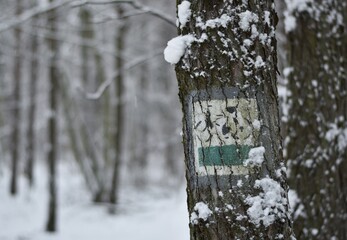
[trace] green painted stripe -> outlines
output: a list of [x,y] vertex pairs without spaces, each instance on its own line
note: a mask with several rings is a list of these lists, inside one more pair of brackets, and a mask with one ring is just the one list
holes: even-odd
[[248,158],[248,154],[252,146],[244,145],[240,146],[236,145],[226,145],[222,146],[201,147],[198,149],[199,159],[199,166],[229,166],[242,165],[244,160]]

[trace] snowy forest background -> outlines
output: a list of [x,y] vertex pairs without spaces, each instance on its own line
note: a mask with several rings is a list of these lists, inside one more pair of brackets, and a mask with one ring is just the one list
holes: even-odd
[[[173,66],[164,61],[163,52],[168,40],[177,35],[175,23],[176,2],[171,0],[160,0],[123,1],[116,4],[112,1],[70,1],[26,0],[0,0],[0,184],[0,240],[15,239],[152,239],[189,239],[189,217],[186,208],[185,175],[182,144],[180,135],[182,114],[178,96],[177,84]],[[277,29],[279,72],[279,92],[281,103],[282,121],[286,122],[288,111],[287,77],[291,69],[287,67],[285,47],[288,40],[285,33],[284,16],[292,9],[286,10],[284,1],[277,1],[277,9],[280,20]],[[52,177],[52,163],[50,158],[53,149],[56,156],[56,178],[57,220],[55,234],[47,233]],[[290,191],[291,202],[296,205],[295,214],[301,214],[296,192]],[[53,68],[58,70],[58,79],[52,83],[48,80]],[[51,119],[55,119],[56,133],[51,132]],[[52,91],[57,100],[52,112]],[[287,15],[287,24],[292,25]],[[313,236],[316,229],[311,229]]]

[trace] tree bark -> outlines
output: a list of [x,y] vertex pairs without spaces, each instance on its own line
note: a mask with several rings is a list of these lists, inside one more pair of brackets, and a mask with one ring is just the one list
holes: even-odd
[[[177,29],[181,35],[176,39],[186,46],[185,53],[176,66],[176,70],[183,113],[183,137],[187,180],[188,208],[190,215],[190,236],[192,240],[243,239],[289,239],[292,235],[291,223],[288,211],[287,187],[279,129],[278,99],[276,84],[276,41],[274,32],[277,19],[272,0],[257,1],[253,0],[239,1],[193,0],[190,7],[191,16],[187,26],[181,23]],[[257,161],[258,156],[263,161]],[[250,161],[254,163],[246,165]]]
[[[21,72],[21,58],[20,54],[21,50],[21,31],[20,27],[16,27],[14,31],[15,39],[16,53],[14,59],[13,78],[14,76],[14,91],[13,95],[14,99],[13,110],[13,126],[11,140],[10,144],[11,148],[11,155],[12,161],[11,159],[12,166],[10,186],[10,191],[11,195],[16,195],[18,190],[18,185],[17,181],[18,177],[18,166],[20,146],[20,120],[21,98],[21,77],[22,79]],[[20,15],[22,11],[22,4],[21,0],[16,0],[16,15]]]
[[[46,231],[51,232],[55,232],[57,228],[56,224],[57,220],[57,189],[56,176],[57,154],[57,150],[58,146],[57,141],[57,118],[58,108],[57,104],[58,78],[59,71],[58,70],[58,44],[57,40],[53,39],[48,39],[48,47],[50,51],[49,70],[48,69],[49,79],[49,104],[50,116],[48,122],[48,141],[49,147],[47,155],[48,166],[49,176],[49,194],[48,217],[46,227]],[[53,10],[48,13],[48,25],[50,29],[53,33],[56,33],[56,25],[57,17],[56,12]],[[54,0],[50,0],[51,3]]]
[[287,125],[288,131],[286,140],[287,144],[286,148],[290,175],[289,179],[291,188],[295,190],[299,198],[297,203],[294,207],[294,228],[298,239],[347,239],[347,230],[345,226],[347,219],[347,190],[346,186],[347,182],[347,140],[347,62],[346,58],[347,50],[347,5],[345,1],[334,0],[330,1],[318,0],[305,5],[303,9],[287,9],[287,17],[294,17],[296,22],[293,29],[287,26],[288,34],[288,60],[289,68],[287,68],[288,78],[288,104],[289,108]]

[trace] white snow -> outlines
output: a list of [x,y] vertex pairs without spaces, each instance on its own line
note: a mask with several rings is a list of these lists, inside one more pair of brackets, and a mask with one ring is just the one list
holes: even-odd
[[181,30],[184,26],[185,28],[186,23],[189,22],[191,15],[191,8],[190,10],[191,3],[188,1],[182,1],[181,4],[178,5],[178,20],[180,24],[180,26]]
[[261,56],[257,56],[256,58],[255,65],[256,68],[260,68],[265,65],[265,64]]
[[256,119],[252,122],[252,126],[257,130],[260,130],[261,126],[261,124],[259,120],[257,119]]
[[287,32],[287,33],[294,30],[296,27],[296,18],[292,15],[287,14],[289,15],[287,15],[285,14],[284,24],[285,28],[285,32]]
[[270,12],[268,11],[264,11],[264,19],[265,23],[266,23],[270,26],[271,21],[270,20]]
[[233,18],[226,14],[222,14],[221,16],[213,19],[210,19],[205,22],[204,23],[201,17],[197,17],[196,20],[196,27],[198,27],[202,29],[202,30],[206,30],[207,27],[212,28],[222,27],[226,28],[228,24],[232,19]]
[[107,214],[107,205],[93,205],[90,201],[90,195],[84,187],[84,183],[77,171],[65,166],[59,166],[58,205],[58,233],[50,234],[44,232],[47,213],[47,183],[46,168],[42,166],[37,169],[36,176],[40,176],[39,180],[31,191],[28,190],[26,182],[21,177],[19,187],[20,195],[11,198],[8,193],[8,174],[0,172],[0,240],[16,240],[20,239],[31,240],[74,240],[78,239],[89,240],[112,240],[116,239],[129,240],[175,240],[180,239],[189,240],[189,218],[186,203],[186,194],[183,188],[170,197],[165,197],[159,194],[155,195],[139,193],[133,190],[127,190],[122,193],[119,204],[119,212],[115,215]]
[[207,21],[206,20],[205,28],[207,27],[214,28],[222,26],[222,27],[226,28],[228,23],[230,22],[232,18],[226,14],[222,14],[220,18],[211,19]]
[[262,166],[261,165],[264,160],[265,147],[261,146],[260,147],[252,148],[249,153],[248,159],[245,160],[244,163],[245,166],[250,165]]
[[285,30],[287,33],[295,29],[296,27],[296,19],[294,15],[293,15],[295,11],[301,12],[307,10],[308,10],[308,3],[312,2],[312,0],[285,0],[287,8],[285,12],[284,13],[284,18],[285,16],[284,22]]
[[257,226],[260,226],[261,222],[265,227],[267,227],[272,224],[276,219],[280,219],[286,217],[285,214],[286,210],[285,207],[287,204],[287,200],[284,196],[285,191],[278,182],[268,177],[256,181],[254,187],[259,188],[263,191],[257,196],[249,196],[245,199],[245,203],[250,206],[247,212],[251,222]]
[[345,151],[343,150],[347,148],[347,128],[338,128],[337,124],[329,124],[330,129],[327,131],[325,136],[326,140],[330,142],[334,141],[335,138],[337,138],[337,145],[340,152]]
[[208,217],[212,215],[212,211],[209,209],[208,205],[203,202],[198,202],[194,207],[194,212],[191,213],[190,220],[192,224],[198,224],[200,218],[201,219],[207,222]]
[[189,35],[178,36],[170,40],[167,44],[167,46],[164,51],[164,57],[166,61],[172,64],[174,64],[178,63],[181,58],[184,54],[186,50],[186,49],[195,39],[192,35],[188,34]]
[[250,24],[258,22],[259,18],[258,17],[255,13],[253,13],[248,10],[246,10],[246,11],[239,14],[240,19],[239,24],[240,28],[244,31],[249,31],[250,29]]

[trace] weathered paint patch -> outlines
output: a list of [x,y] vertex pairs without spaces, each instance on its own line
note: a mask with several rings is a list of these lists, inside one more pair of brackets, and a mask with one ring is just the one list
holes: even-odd
[[248,158],[248,154],[251,148],[255,146],[255,142],[259,135],[259,128],[254,128],[252,123],[258,120],[258,113],[256,99],[234,98],[231,99],[218,99],[197,101],[193,102],[192,116],[192,123],[195,165],[196,171],[200,176],[217,173],[218,175],[235,174],[233,175],[248,174],[248,167],[243,165],[243,161]]

